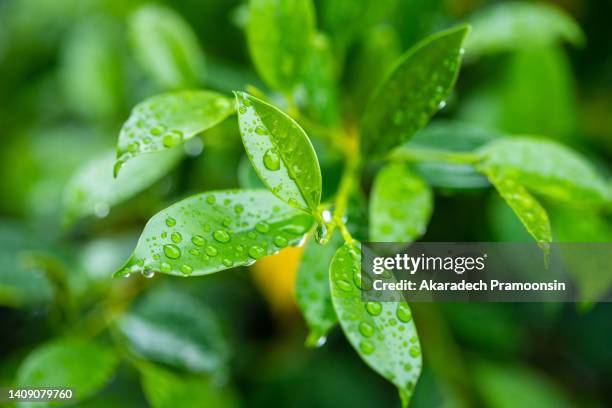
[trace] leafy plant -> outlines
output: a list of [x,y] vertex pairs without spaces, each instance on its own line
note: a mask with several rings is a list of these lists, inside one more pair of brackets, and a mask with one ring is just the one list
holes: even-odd
[[[126,72],[139,67],[150,87],[133,95],[126,89],[107,89],[126,80],[118,64],[124,51],[115,44],[112,18],[96,29],[85,23],[73,31],[63,55],[64,90],[72,111],[89,118],[109,118],[121,111],[121,98],[130,95],[125,107],[134,106],[120,129],[114,150],[105,146],[68,171],[62,196],[64,222],[78,240],[80,222],[92,216],[104,219],[112,209],[134,198],[157,198],[152,187],[172,179],[173,170],[183,164],[191,180],[187,195],[149,218],[134,248],[113,277],[168,275],[193,279],[190,284],[215,287],[213,274],[283,256],[288,247],[304,247],[294,285],[297,302],[309,330],[306,347],[322,347],[336,325],[365,364],[396,387],[403,407],[413,399],[425,356],[438,370],[441,365],[438,350],[446,347],[435,310],[421,314],[405,302],[363,302],[362,293],[371,289],[361,278],[361,241],[414,242],[426,235],[438,198],[449,193],[494,190],[512,218],[547,254],[550,242],[577,239],[604,241],[611,235],[607,217],[612,209],[612,188],[593,161],[547,135],[514,134],[512,129],[559,130],[558,141],[571,134],[575,120],[557,121],[570,107],[571,91],[563,92],[545,121],[520,104],[535,83],[555,72],[547,89],[570,89],[558,45],[563,42],[582,45],[585,36],[572,18],[550,6],[507,2],[477,13],[465,23],[421,38],[402,53],[407,36],[388,24],[397,1],[323,1],[315,3],[310,0],[252,0],[233,11],[235,23],[243,29],[256,77],[249,69],[222,65],[202,52],[197,35],[177,12],[162,5],[143,5],[126,18],[133,57]],[[16,386],[77,386],[80,402],[103,390],[117,369],[120,356],[135,371],[147,402],[154,407],[187,406],[237,406],[232,389],[223,384],[232,352],[226,332],[213,309],[185,290],[170,286],[150,290],[129,308],[131,299],[152,281],[137,279],[119,280],[101,311],[88,301],[92,283],[101,277],[67,278],[62,262],[44,252],[48,244],[24,245],[25,230],[0,227],[0,260],[11,272],[0,276],[0,302],[13,306],[46,302],[59,293],[55,311],[69,322],[70,329],[56,340],[34,348],[18,366]],[[522,78],[543,57],[546,66],[513,89],[501,89],[460,99],[455,88],[461,67],[492,54],[514,53],[509,78]],[[496,395],[506,389],[519,391],[531,387],[498,369],[479,361],[474,382],[487,402],[503,400]],[[521,366],[511,367],[544,383],[541,401],[562,401],[555,387]],[[121,252],[102,238],[92,244],[99,259]],[[605,289],[593,284],[593,276],[581,277],[581,291],[596,299]],[[92,85],[87,76],[74,84],[68,79],[83,67],[105,80]],[[448,105],[456,110],[461,120],[431,119]],[[215,181],[236,174],[240,188],[216,188]],[[418,336],[426,322],[440,332],[435,336]],[[443,375],[456,382],[456,373],[446,374],[462,364],[450,361]],[[204,159],[195,164],[184,158],[198,154],[204,145]],[[26,251],[20,264],[6,251]],[[83,259],[71,259],[65,263],[79,270]],[[85,312],[77,322],[75,296]],[[589,221],[583,230],[574,225],[580,216]],[[103,54],[89,49],[102,38]],[[452,209],[449,213],[456,225],[464,221]],[[71,335],[81,332],[95,339],[89,342]],[[201,191],[201,178],[208,179],[211,190]],[[78,60],[85,49],[92,60]],[[24,280],[22,272],[29,269],[31,280]],[[240,154],[231,149],[241,141]],[[104,220],[94,225],[104,232]],[[514,111],[509,120],[501,111]],[[503,319],[490,318],[502,327]]]

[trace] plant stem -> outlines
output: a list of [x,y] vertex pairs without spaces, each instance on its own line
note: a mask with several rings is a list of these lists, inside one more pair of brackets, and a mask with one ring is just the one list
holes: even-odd
[[432,149],[413,149],[405,147],[400,147],[388,156],[389,159],[395,161],[432,161],[453,163],[460,164],[476,164],[479,160],[479,155],[472,153],[439,151]]

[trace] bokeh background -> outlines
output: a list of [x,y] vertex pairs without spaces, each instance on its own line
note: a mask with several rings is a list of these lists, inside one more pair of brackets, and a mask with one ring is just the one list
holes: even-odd
[[[0,9],[0,385],[15,384],[17,373],[30,352],[48,341],[68,335],[112,345],[120,355],[137,355],[138,363],[124,357],[113,380],[80,407],[133,407],[149,405],[136,366],[153,363],[174,375],[191,380],[210,391],[210,406],[287,407],[361,407],[400,406],[395,389],[361,362],[337,328],[322,348],[304,348],[306,329],[293,300],[293,281],[302,250],[290,249],[247,268],[235,269],[204,278],[180,279],[169,277],[112,279],[111,275],[130,254],[145,222],[158,211],[181,198],[206,190],[252,185],[254,176],[244,155],[234,117],[185,147],[188,157],[152,185],[128,199],[96,203],[90,211],[68,219],[64,190],[85,165],[114,150],[120,127],[134,105],[146,97],[172,89],[204,87],[226,93],[252,85],[265,89],[251,65],[243,29],[249,11],[236,0],[181,0],[158,3],[192,33],[200,60],[180,73],[164,71],[163,53],[154,51],[165,26],[153,28],[144,55],[133,32],[133,13],[147,2],[121,0],[1,0]],[[424,369],[413,398],[412,407],[480,406],[501,407],[612,407],[612,307],[608,304],[488,304],[419,304],[413,309],[424,352]],[[612,57],[609,1],[562,0],[548,3],[581,29],[543,25],[541,36],[519,38],[472,56],[469,47],[455,92],[430,126],[443,128],[452,119],[504,133],[524,133],[549,137],[574,147],[609,177],[612,154]],[[393,60],[422,37],[458,23],[477,19],[493,7],[509,3],[480,0],[391,0],[371,2],[372,10],[339,24],[334,18],[336,8],[358,9],[360,2],[316,0],[319,27],[331,37],[340,70],[340,98],[348,117],[359,117],[365,98]],[[437,187],[434,215],[424,241],[520,241],[529,239],[511,213],[479,178],[443,178],[439,168],[425,166],[419,170]],[[561,211],[552,218],[557,238],[569,241],[611,241],[610,215],[592,218]],[[333,192],[342,166],[335,156],[318,148],[328,193]],[[91,175],[90,185],[112,190],[112,168],[105,174]],[[475,25],[473,34],[486,38],[506,28],[500,25]],[[518,11],[506,7],[499,21]],[[174,406],[192,406],[188,399]]]

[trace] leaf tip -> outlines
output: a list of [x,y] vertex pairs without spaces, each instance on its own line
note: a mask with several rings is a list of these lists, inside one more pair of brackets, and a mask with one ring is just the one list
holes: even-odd
[[117,179],[119,172],[125,163],[125,161],[121,159],[117,159],[113,167],[113,178]]

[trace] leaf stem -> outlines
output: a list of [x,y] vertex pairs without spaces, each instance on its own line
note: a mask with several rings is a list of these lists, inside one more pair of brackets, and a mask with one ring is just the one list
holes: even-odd
[[461,164],[469,164],[473,165],[479,162],[479,157],[476,153],[454,152],[442,151],[431,149],[400,147],[392,152],[388,157],[389,160],[396,161],[431,161],[452,163]]

